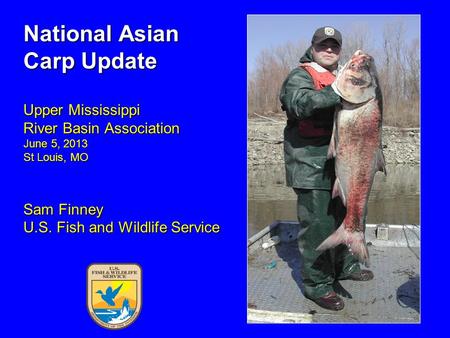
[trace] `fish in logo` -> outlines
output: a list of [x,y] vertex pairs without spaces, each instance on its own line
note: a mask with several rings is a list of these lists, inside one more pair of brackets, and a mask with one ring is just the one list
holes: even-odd
[[96,323],[102,327],[110,329],[119,329],[127,327],[136,320],[140,312],[142,304],[142,271],[140,266],[136,264],[93,264],[88,267],[87,276],[87,304],[89,313],[91,317]]

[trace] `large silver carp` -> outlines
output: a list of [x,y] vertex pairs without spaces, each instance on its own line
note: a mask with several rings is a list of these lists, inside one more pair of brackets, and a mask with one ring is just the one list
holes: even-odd
[[382,99],[373,58],[358,49],[339,72],[332,86],[333,90],[342,98],[342,108],[337,109],[335,115],[333,133],[328,152],[328,158],[335,158],[335,166],[336,178],[331,197],[339,196],[347,209],[346,216],[341,226],[319,246],[316,250],[325,250],[336,246],[342,243],[346,244],[351,252],[365,265],[369,267],[369,256],[365,240],[365,222],[367,211],[367,204],[375,174],[378,170],[386,173],[384,157],[381,145],[382,121]]

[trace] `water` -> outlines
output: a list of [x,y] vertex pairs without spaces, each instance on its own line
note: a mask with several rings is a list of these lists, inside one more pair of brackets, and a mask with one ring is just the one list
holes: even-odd
[[[387,167],[388,176],[380,172],[376,174],[369,201],[367,223],[406,224],[419,224],[420,210],[420,170],[419,166],[397,166],[391,165]],[[292,189],[285,186],[285,177],[284,164],[259,167],[249,168],[248,177],[248,238],[277,219],[290,220],[296,220],[296,195]]]
[[134,311],[133,309],[128,310],[120,309],[95,309],[94,312],[97,317],[101,320],[106,323],[114,324],[118,324],[124,322],[129,319],[133,315]]

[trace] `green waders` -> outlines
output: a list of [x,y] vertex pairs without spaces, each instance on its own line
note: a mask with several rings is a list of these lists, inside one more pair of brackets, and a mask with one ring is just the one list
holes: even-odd
[[320,252],[315,250],[322,242],[340,226],[345,216],[345,208],[338,198],[332,200],[330,191],[326,190],[298,189],[294,188],[297,195],[297,214],[300,225],[300,230],[298,244],[302,257],[302,262],[301,273],[305,291],[305,296],[315,299],[323,296],[333,290],[333,284],[335,280],[342,279],[353,273],[360,271],[360,267],[357,259],[350,253],[345,245],[340,245],[335,248]]

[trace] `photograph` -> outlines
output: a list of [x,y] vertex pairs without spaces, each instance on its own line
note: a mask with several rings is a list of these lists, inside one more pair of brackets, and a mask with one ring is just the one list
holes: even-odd
[[420,298],[421,282],[420,171],[421,15],[294,15],[290,14],[260,15],[247,15],[247,323],[421,323]]

